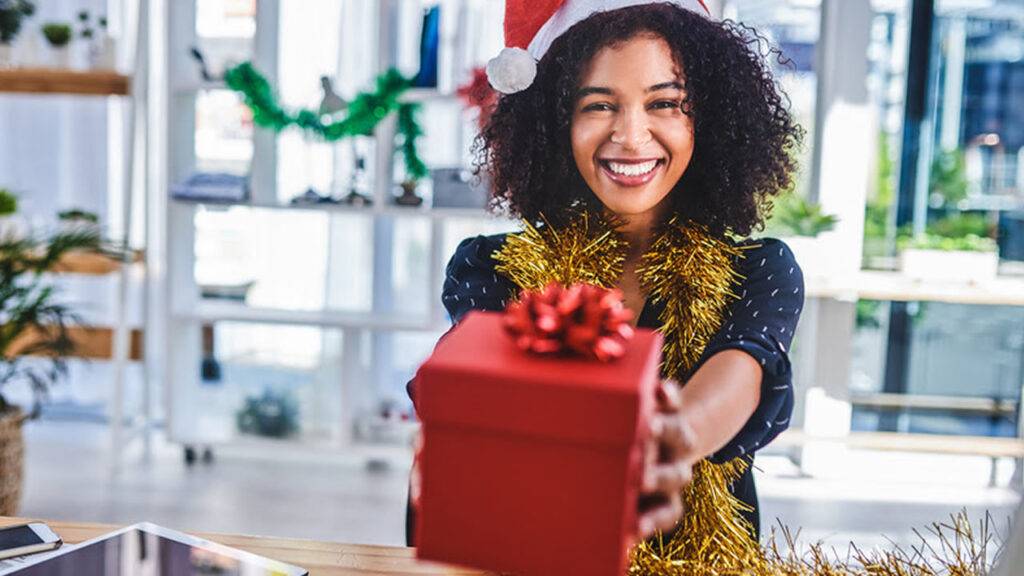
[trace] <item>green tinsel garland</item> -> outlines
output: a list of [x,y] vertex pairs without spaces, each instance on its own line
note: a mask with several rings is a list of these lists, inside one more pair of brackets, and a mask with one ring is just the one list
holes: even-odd
[[399,96],[411,86],[411,81],[394,69],[385,70],[376,80],[376,91],[359,93],[349,104],[346,116],[341,120],[325,123],[317,112],[310,110],[300,110],[292,114],[281,108],[269,83],[248,61],[226,71],[225,78],[228,87],[241,93],[252,112],[255,124],[278,132],[293,125],[329,141],[359,135],[370,135],[379,122],[392,112],[398,112],[397,133],[402,136],[401,148],[409,178],[416,179],[425,177],[429,171],[417,153],[415,139],[423,133],[416,119],[419,104],[399,102]]

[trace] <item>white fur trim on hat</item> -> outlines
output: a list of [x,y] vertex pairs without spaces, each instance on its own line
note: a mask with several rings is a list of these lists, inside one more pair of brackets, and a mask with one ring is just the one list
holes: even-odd
[[632,6],[661,2],[673,4],[707,17],[708,14],[703,5],[697,0],[565,0],[556,12],[539,30],[529,45],[528,50],[535,60],[539,61],[546,53],[554,41],[573,26],[595,13],[609,11]]
[[526,89],[532,84],[537,72],[536,62],[531,54],[520,48],[513,47],[503,49],[496,57],[489,60],[486,66],[486,71],[490,84],[498,91],[505,94],[512,94]]

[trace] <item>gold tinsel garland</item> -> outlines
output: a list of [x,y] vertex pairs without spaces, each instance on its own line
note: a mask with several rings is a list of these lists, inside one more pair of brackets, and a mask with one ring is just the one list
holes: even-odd
[[[852,545],[845,559],[815,543],[802,553],[791,534],[783,528],[787,549],[780,551],[774,530],[763,548],[753,537],[753,528],[742,515],[749,507],[730,493],[728,488],[750,466],[746,458],[717,465],[705,460],[695,465],[693,481],[683,494],[686,511],[679,527],[670,538],[658,537],[641,543],[634,549],[628,576],[987,576],[996,555],[989,553],[993,538],[988,517],[975,531],[964,512],[953,517],[951,524],[934,524],[930,532],[940,543],[937,549],[919,532],[922,545],[909,553],[900,549],[867,553]],[[647,296],[664,307],[659,317],[665,337],[663,373],[680,381],[696,363],[712,335],[723,325],[729,303],[738,298],[731,290],[742,278],[734,269],[745,248],[714,237],[697,225],[673,219],[660,230],[638,273]],[[504,247],[494,254],[497,270],[522,289],[537,290],[554,281],[566,285],[582,281],[611,289],[622,274],[627,246],[611,222],[593,214],[581,213],[569,215],[557,229],[547,224],[537,228],[525,222],[522,233],[509,235]]]
[[671,538],[661,536],[639,543],[633,553],[628,574],[632,576],[711,576],[721,574],[760,574],[765,565],[765,557],[759,545],[753,537],[753,528],[741,513],[752,509],[730,493],[728,487],[745,472],[749,464],[744,458],[737,458],[730,462],[717,465],[705,460],[698,462],[694,470],[693,481],[683,494],[686,513]]
[[696,363],[710,339],[720,328],[724,321],[728,303],[739,298],[731,290],[742,278],[735,270],[735,262],[742,253],[740,249],[724,240],[714,238],[699,226],[681,222],[674,218],[666,225],[643,258],[643,265],[638,271],[642,287],[653,301],[664,306],[659,318],[665,339],[664,354],[664,373],[680,382]]
[[521,289],[531,291],[541,290],[551,282],[556,282],[566,287],[575,283],[587,283],[611,289],[622,273],[626,252],[626,244],[610,223],[599,216],[583,212],[570,215],[566,226],[556,229],[546,223],[539,228],[524,222],[522,233],[508,235],[505,246],[493,256],[500,263],[495,270],[507,277]]

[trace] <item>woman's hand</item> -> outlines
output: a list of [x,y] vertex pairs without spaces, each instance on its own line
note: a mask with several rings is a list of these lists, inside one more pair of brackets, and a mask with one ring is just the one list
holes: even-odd
[[690,483],[692,476],[692,467],[699,457],[695,450],[696,444],[693,430],[681,415],[681,399],[679,387],[674,381],[664,381],[657,391],[658,409],[651,422],[651,437],[648,444],[642,479],[638,511],[638,535],[641,540],[651,536],[658,530],[670,530],[678,523],[684,511],[681,492]]
[[420,505],[421,489],[420,459],[423,447],[422,431],[418,431],[413,438],[413,450],[414,452],[412,465],[410,470],[409,489],[409,503],[412,508],[418,510]]

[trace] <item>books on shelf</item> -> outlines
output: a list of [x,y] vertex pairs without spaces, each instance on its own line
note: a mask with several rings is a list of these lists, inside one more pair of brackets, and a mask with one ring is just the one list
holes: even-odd
[[221,173],[195,173],[183,182],[171,187],[171,194],[173,198],[214,202],[240,202],[247,201],[249,197],[249,185],[246,177]]

